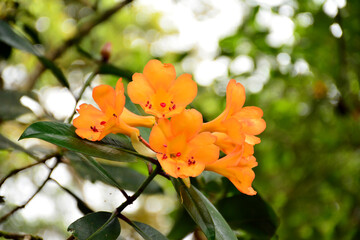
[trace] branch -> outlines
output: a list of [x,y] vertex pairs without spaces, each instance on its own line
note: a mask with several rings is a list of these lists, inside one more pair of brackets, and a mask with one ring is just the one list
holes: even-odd
[[0,231],[0,237],[2,237],[6,239],[21,240],[42,240],[42,238],[37,236],[35,236],[28,234],[24,234],[10,233],[2,231]]
[[[83,38],[89,34],[92,29],[103,22],[107,20],[118,11],[125,7],[125,6],[129,4],[134,0],[126,0],[119,3],[107,10],[85,23],[80,25],[76,34],[71,38],[66,41],[60,46],[49,54],[47,57],[51,62],[58,58],[67,51],[68,48],[80,42]],[[38,64],[38,65],[32,75],[30,76],[26,90],[31,90],[34,86],[37,80],[40,76],[45,70],[45,68],[42,64]]]
[[1,179],[0,184],[0,188],[6,180],[19,172],[30,168],[40,164],[44,163],[51,158],[57,156],[57,154],[52,154],[48,156],[47,156],[43,159],[42,160],[38,160],[38,162],[34,163],[24,167],[12,170],[12,171],[3,178]]
[[156,168],[151,174],[143,183],[136,192],[123,203],[116,209],[117,216],[119,217],[121,216],[121,212],[129,205],[133,203],[140,195],[145,189],[148,185],[155,177],[155,176],[159,174],[162,170],[160,166],[157,166]]
[[41,186],[39,186],[36,192],[23,204],[19,206],[18,206],[12,210],[11,211],[0,218],[0,223],[4,222],[5,220],[17,211],[23,208],[25,208],[28,203],[39,193],[50,179],[50,177],[54,169],[55,169],[59,162],[59,159],[58,159],[54,166],[50,168],[50,171],[47,177],[44,181]]

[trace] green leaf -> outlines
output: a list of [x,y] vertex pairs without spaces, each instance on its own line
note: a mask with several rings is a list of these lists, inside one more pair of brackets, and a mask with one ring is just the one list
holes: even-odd
[[169,239],[176,240],[180,240],[186,237],[187,235],[195,230],[196,226],[195,222],[193,220],[185,209],[181,207],[181,208],[176,211],[176,215],[175,222],[167,236]]
[[118,220],[116,216],[114,216],[109,212],[96,212],[87,215],[79,219],[74,222],[68,227],[68,231],[72,231],[74,236],[79,240],[84,240],[88,239],[95,240],[116,240],[120,233],[120,225]]
[[34,55],[39,56],[39,54],[32,44],[25,38],[15,32],[11,27],[11,26],[4,21],[0,20],[0,41],[4,42],[13,47],[30,53]]
[[58,67],[51,61],[43,56],[38,56],[38,58],[44,66],[46,68],[50,70],[62,85],[68,88],[70,88],[69,84],[65,76],[59,67]]
[[237,239],[234,233],[222,216],[210,201],[198,190],[193,186],[188,189],[182,181],[183,180],[171,178],[171,180],[182,201],[183,206],[188,212],[195,222],[197,223],[208,239],[218,239],[222,240]]
[[167,238],[165,236],[155,229],[148,225],[140,222],[133,221],[131,225],[145,240],[167,240]]
[[129,80],[132,78],[132,72],[129,71],[125,69],[123,69],[108,63],[102,63],[99,67],[99,73],[102,74],[108,74],[117,76],[125,78]]
[[[115,165],[100,163],[101,167],[112,177],[121,188],[135,192],[147,177],[134,170],[129,168]],[[114,183],[103,176],[95,169],[85,159],[85,162],[83,158],[80,154],[73,152],[66,152],[65,155],[70,161],[71,166],[75,169],[78,174],[84,178],[94,182],[95,181],[101,181],[107,184],[114,185]],[[153,181],[145,188],[144,193],[149,194],[162,193],[162,188],[155,182]]]
[[82,139],[75,134],[75,127],[70,124],[55,122],[44,122],[37,122],[29,126],[20,137],[19,140],[26,138],[38,138],[73,151],[83,153],[92,156],[110,160],[127,162],[132,161],[137,157],[143,157],[133,150],[127,137],[118,135],[107,136],[102,141],[94,142]]
[[1,20],[0,21],[0,41],[1,41],[13,47],[30,53],[38,57],[38,58],[46,68],[47,68],[52,72],[62,85],[63,85],[68,88],[69,88],[69,86],[68,82],[60,68],[57,67],[53,62],[49,60],[39,53],[36,49],[31,43],[30,41],[14,31],[11,26],[7,23]]
[[239,194],[234,196],[228,197],[223,199],[218,202],[217,206],[219,210],[230,225],[235,229],[241,229],[246,231],[258,239],[269,239],[274,235],[279,224],[279,221],[275,213],[271,207],[261,198],[259,194],[253,196],[249,196],[244,194],[238,193]]
[[24,94],[20,92],[7,90],[0,90],[0,120],[10,120],[14,119],[19,116],[26,113],[31,113],[31,110],[20,103],[20,98],[25,95],[26,94]]

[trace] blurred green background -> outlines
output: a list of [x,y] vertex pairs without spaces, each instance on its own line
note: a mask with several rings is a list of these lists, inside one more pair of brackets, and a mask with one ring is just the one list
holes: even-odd
[[[101,58],[100,52],[105,43],[110,42],[112,46],[110,61],[125,78],[129,79],[132,72],[141,72],[148,60],[155,58],[175,65],[178,75],[184,72],[191,73],[200,86],[198,95],[192,105],[202,113],[207,121],[213,119],[224,109],[226,84],[232,77],[243,84],[247,91],[246,106],[257,106],[263,109],[267,128],[261,136],[262,142],[254,148],[259,165],[255,169],[256,177],[253,185],[261,195],[274,209],[280,220],[280,226],[277,232],[279,239],[360,239],[360,97],[359,92],[360,70],[360,1],[332,0],[230,0],[222,1],[188,0],[134,1],[118,11],[107,13],[109,18],[101,19],[102,14],[122,2],[113,0],[42,0],[0,0],[0,17],[29,39],[39,51],[55,62],[63,71],[70,84],[71,91],[76,95],[89,74],[95,70]],[[75,102],[70,92],[63,88],[49,70],[40,74],[41,66],[35,56],[0,43],[0,87],[2,92],[0,124],[0,133],[15,142],[29,124],[40,119],[55,119],[62,120],[71,115]],[[56,232],[61,240],[70,221],[62,219],[59,215],[48,215],[44,214],[32,221],[24,215],[17,215],[0,228],[5,230],[38,232]],[[6,150],[6,143],[0,143],[0,177],[11,170],[29,164],[32,160],[23,153]],[[40,105],[24,104],[32,109],[17,107],[17,112],[2,102],[17,102],[3,94],[10,90],[24,92],[38,101]],[[145,210],[146,196],[135,213],[140,218],[153,218],[153,214],[162,214],[165,218],[157,223],[164,233],[169,230],[172,221],[166,218],[172,208],[157,213]],[[117,78],[110,75],[102,75],[93,82],[92,86],[102,83],[115,84]],[[23,140],[22,145],[26,148],[37,146],[40,150],[50,146]],[[37,182],[35,169],[23,182]],[[62,211],[61,201],[56,201],[53,206],[54,212]],[[79,35],[79,29],[83,29],[95,22],[96,26]],[[164,200],[165,205],[177,204],[175,198]],[[84,101],[90,102],[91,94],[91,89],[84,96]],[[0,195],[5,195],[6,188]]]

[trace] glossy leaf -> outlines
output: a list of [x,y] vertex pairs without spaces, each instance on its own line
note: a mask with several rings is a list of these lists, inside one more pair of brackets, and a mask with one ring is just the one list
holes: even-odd
[[10,120],[14,119],[19,116],[26,113],[31,113],[31,110],[20,103],[20,98],[25,95],[26,94],[24,94],[20,92],[8,90],[0,90],[0,120]]
[[68,149],[74,151],[86,154],[91,156],[98,157],[110,160],[127,162],[128,161],[132,161],[137,157],[143,157],[132,149],[128,139],[125,136],[115,135],[105,137],[102,141],[94,142],[82,139],[76,135],[74,127],[70,124],[55,122],[36,122],[28,127],[21,136],[19,140],[26,138],[38,138]]
[[190,233],[194,231],[196,227],[195,223],[188,213],[184,208],[181,208],[176,211],[176,214],[175,221],[170,231],[167,236],[169,239],[176,240],[180,240],[184,238]]
[[238,193],[237,195],[220,200],[217,206],[219,210],[230,225],[232,227],[235,229],[240,229],[244,230],[249,233],[254,237],[260,239],[269,239],[274,235],[279,224],[278,218],[272,208],[261,198],[259,194],[253,196],[249,196],[244,194]]
[[180,179],[172,179],[172,182],[180,197],[183,205],[195,222],[197,223],[208,239],[222,239],[226,240],[233,239],[237,239],[234,233],[222,216],[210,201],[198,190],[193,186],[188,189]]
[[132,224],[129,224],[146,240],[167,240],[167,238],[162,234],[158,231],[150,226],[144,223],[133,221]]
[[30,43],[30,41],[14,31],[10,25],[5,22],[1,20],[0,21],[0,41],[1,41],[13,47],[30,53],[38,57],[38,58],[46,68],[47,68],[52,72],[62,85],[63,85],[69,89],[69,85],[63,73],[60,68],[57,67],[53,62],[46,58],[38,52],[34,46]]
[[129,80],[130,79],[132,78],[132,72],[129,71],[125,69],[123,69],[109,63],[104,63],[99,66],[99,73],[102,74],[108,74],[117,76],[122,77]]
[[110,240],[116,240],[120,233],[120,225],[117,217],[112,216],[111,212],[96,212],[87,215],[79,219],[74,222],[68,227],[68,231],[71,231],[74,237],[79,240],[105,240],[103,239]]
[[[73,152],[66,152],[65,155],[70,161],[71,166],[73,167],[80,176],[93,182],[97,181],[101,181],[108,184],[115,186],[119,186],[124,189],[132,191],[136,191],[147,177],[134,170],[126,167],[116,165],[112,165],[101,163],[99,163],[102,168],[111,176],[116,183],[110,180],[105,177],[94,168],[81,154]],[[145,188],[144,193],[149,194],[162,193],[162,189],[157,182],[153,181]]]

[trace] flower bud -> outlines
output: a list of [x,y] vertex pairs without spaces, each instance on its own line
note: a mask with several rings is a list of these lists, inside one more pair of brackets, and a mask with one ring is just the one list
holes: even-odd
[[110,42],[108,42],[102,47],[101,51],[102,61],[104,62],[108,62],[109,59],[111,55],[111,52],[112,46]]

